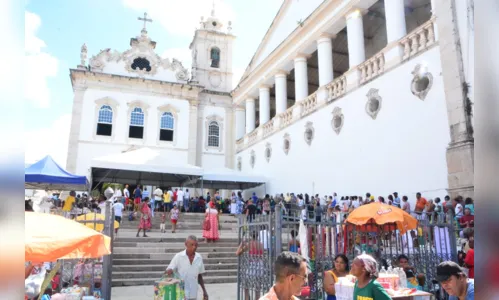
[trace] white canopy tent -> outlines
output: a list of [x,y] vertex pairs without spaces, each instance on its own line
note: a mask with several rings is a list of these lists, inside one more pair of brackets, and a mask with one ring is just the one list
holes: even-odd
[[267,182],[266,178],[262,176],[245,173],[228,168],[217,168],[219,169],[205,170],[202,177],[202,181],[203,188],[236,190],[235,189],[243,190],[247,189],[263,184]]
[[131,184],[136,183],[144,185],[165,186],[182,186],[184,182],[194,180],[202,176],[203,172],[202,168],[188,164],[180,164],[162,155],[159,151],[148,148],[142,148],[113,155],[96,158],[91,161],[92,180],[93,184],[98,184],[102,182],[109,182],[125,184],[127,183]]

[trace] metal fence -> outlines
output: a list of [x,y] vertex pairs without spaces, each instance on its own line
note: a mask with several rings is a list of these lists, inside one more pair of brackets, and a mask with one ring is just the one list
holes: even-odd
[[[78,284],[81,287],[87,287],[91,295],[97,294],[104,299],[111,299],[112,263],[111,255],[107,255],[100,258],[92,259],[63,259],[59,260],[60,264],[60,268],[58,272],[60,277],[58,290]],[[76,208],[68,213],[63,212],[59,210],[52,213],[69,218],[93,228],[98,229],[103,226],[102,234],[111,237],[111,253],[113,248],[114,230],[114,211],[112,208],[112,204],[108,201],[106,205],[104,220],[96,218],[90,218],[76,219],[82,212]]]
[[253,220],[247,220],[246,216],[239,216],[239,240],[249,249],[239,256],[238,289],[238,299],[257,299],[269,290],[274,283],[273,268],[276,257],[281,251],[287,250],[297,252],[299,247],[299,229],[300,219],[304,219],[306,229],[311,271],[308,280],[311,295],[308,299],[325,299],[323,288],[324,272],[331,269],[334,257],[338,254],[345,254],[351,263],[356,256],[364,252],[377,259],[381,266],[398,266],[397,257],[404,253],[409,259],[409,263],[421,274],[425,275],[425,280],[421,279],[420,283],[426,291],[430,291],[435,277],[436,267],[440,262],[447,260],[457,261],[456,228],[451,218],[444,222],[446,216],[433,214],[429,217],[425,215],[413,215],[419,219],[418,228],[401,235],[394,224],[382,226],[375,225],[355,226],[344,223],[347,213],[338,213],[332,214],[325,212],[316,216],[314,212],[291,207],[291,209],[277,209],[273,215],[256,215]]

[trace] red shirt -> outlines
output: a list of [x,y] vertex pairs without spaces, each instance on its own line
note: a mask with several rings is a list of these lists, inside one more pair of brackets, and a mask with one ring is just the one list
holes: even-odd
[[474,249],[470,249],[466,254],[464,261],[469,269],[469,272],[468,277],[474,279]]
[[462,227],[474,227],[474,224],[470,224],[464,225],[465,222],[469,222],[474,221],[474,216],[472,215],[463,215],[459,220],[460,223]]
[[424,197],[420,197],[420,198],[421,199],[417,200],[415,210],[418,211],[423,211],[425,207],[426,203],[427,205],[427,201]]

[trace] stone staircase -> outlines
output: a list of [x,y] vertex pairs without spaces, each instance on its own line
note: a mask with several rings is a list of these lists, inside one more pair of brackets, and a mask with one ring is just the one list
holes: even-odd
[[151,232],[147,232],[148,237],[135,237],[139,221],[129,221],[124,216],[118,235],[113,244],[113,251],[112,286],[128,286],[151,285],[161,277],[174,255],[184,249],[184,243],[187,236],[194,235],[198,238],[199,246],[197,250],[202,256],[206,271],[203,277],[206,284],[221,283],[237,283],[237,264],[238,260],[235,254],[238,246],[237,227],[237,220],[234,216],[224,215],[219,216],[222,228],[220,232],[220,239],[215,243],[207,243],[202,237],[201,225],[204,218],[204,213],[182,213],[178,224],[176,233],[171,233],[171,225],[168,219],[166,225],[166,233],[161,233],[159,229],[160,219],[160,214],[156,213],[152,221],[153,226]]

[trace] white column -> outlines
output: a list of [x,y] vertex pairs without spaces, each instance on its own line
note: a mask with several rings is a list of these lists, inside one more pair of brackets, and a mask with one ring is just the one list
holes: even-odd
[[307,63],[307,58],[304,56],[299,56],[294,59],[295,83],[295,101],[298,102],[304,100],[308,95],[308,86]]
[[332,41],[331,36],[323,35],[317,40],[318,52],[319,77],[319,86],[325,85],[332,81],[334,77],[333,64]]
[[236,140],[238,140],[243,137],[244,137],[245,133],[245,123],[246,119],[245,110],[243,107],[237,106],[236,109]]
[[437,0],[431,0],[431,6],[432,18],[436,19],[435,20],[433,23],[434,25],[434,29],[435,41],[438,41],[438,29],[436,20],[437,14]]
[[387,37],[387,44],[399,40],[407,34],[405,16],[404,0],[384,0],[385,10],[386,23]]
[[275,75],[275,84],[276,106],[276,115],[278,115],[286,111],[287,107],[287,74],[284,72],[280,72]]
[[266,123],[270,120],[270,88],[267,86],[261,86],[259,89],[259,107],[260,125],[262,125]]
[[355,10],[346,16],[347,29],[348,50],[349,54],[349,67],[350,69],[365,61],[365,52],[364,37],[362,15],[359,10]]
[[255,99],[251,98],[247,98],[246,101],[246,132],[247,134],[251,132],[255,129]]

